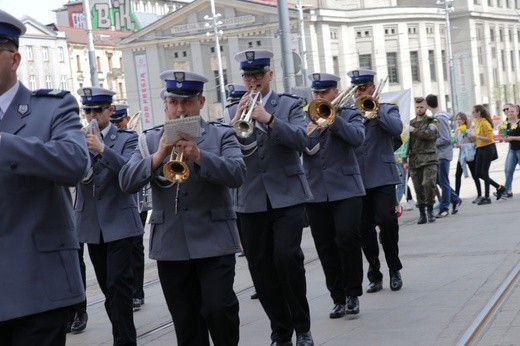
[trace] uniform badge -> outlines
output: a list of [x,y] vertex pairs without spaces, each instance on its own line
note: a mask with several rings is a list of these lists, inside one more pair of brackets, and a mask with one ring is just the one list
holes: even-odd
[[110,137],[111,140],[115,140],[116,139],[116,135],[112,134]]
[[246,58],[249,63],[252,63],[255,58],[255,52],[253,51],[246,51],[245,54]]
[[183,72],[176,72],[175,71],[174,76],[176,83],[177,88],[182,88],[183,83],[185,80],[185,73]]
[[84,94],[87,100],[90,101],[92,98],[92,89],[90,88],[85,88],[83,89],[84,93]]
[[352,77],[359,77],[359,70],[355,70],[353,71],[352,72]]
[[314,73],[312,76],[314,81],[318,81],[322,78],[320,78],[320,74],[318,73]]
[[273,99],[271,101],[271,105],[274,106],[278,105],[277,104],[277,101]]
[[27,112],[29,108],[28,105],[24,104],[25,105],[19,105],[18,108],[18,112],[23,115]]
[[228,89],[230,92],[234,92],[235,88],[233,85],[228,85]]

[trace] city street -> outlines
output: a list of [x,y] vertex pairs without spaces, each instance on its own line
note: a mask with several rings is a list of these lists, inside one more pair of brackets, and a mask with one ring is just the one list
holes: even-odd
[[[472,178],[463,179],[461,193],[463,200],[459,213],[429,224],[417,225],[418,210],[407,211],[400,217],[400,254],[404,267],[401,272],[404,284],[400,291],[392,292],[389,288],[389,278],[384,256],[381,251],[382,270],[385,275],[382,292],[370,294],[365,293],[360,298],[360,315],[332,320],[328,316],[333,304],[325,285],[324,277],[309,229],[304,230],[302,245],[305,255],[308,291],[312,320],[312,332],[316,345],[462,345],[467,340],[473,340],[475,345],[520,345],[520,291],[518,273],[520,258],[520,174],[517,170],[513,183],[514,198],[498,201],[492,196],[492,204],[479,206],[470,202],[477,196]],[[155,261],[147,259],[145,275],[145,305],[134,314],[139,344],[153,346],[176,345],[174,331],[157,276]],[[251,300],[250,295],[254,292],[245,257],[237,257],[235,288],[240,301],[241,337],[240,346],[270,345],[269,322],[258,300]],[[104,299],[98,287],[90,261],[86,253],[87,273],[87,289],[89,322],[86,330],[80,334],[68,334],[67,345],[112,345],[111,327],[103,305]],[[504,165],[507,149],[507,143],[497,143],[499,159],[493,162],[490,171],[491,177],[499,183],[504,183]],[[456,160],[452,160],[450,180],[453,187]],[[145,236],[146,258],[149,232],[147,226]],[[365,276],[363,284],[365,290],[368,284]]]

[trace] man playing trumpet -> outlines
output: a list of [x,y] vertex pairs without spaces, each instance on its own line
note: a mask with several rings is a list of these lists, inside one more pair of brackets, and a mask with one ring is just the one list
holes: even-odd
[[[362,294],[363,267],[362,258],[360,225],[363,202],[364,188],[354,149],[361,145],[365,137],[365,133],[360,112],[354,108],[344,108],[344,104],[349,98],[348,94],[338,97],[337,83],[340,78],[334,75],[325,73],[313,73],[307,77],[312,80],[313,99],[326,99],[332,107],[323,111],[331,117],[328,127],[320,127],[312,122],[308,124],[308,146],[303,155],[303,161],[306,174],[314,199],[305,206],[311,230],[319,257],[325,274],[326,284],[334,304],[329,316],[334,319],[342,317],[346,314],[359,314],[359,298]],[[315,113],[315,104],[320,101],[310,103],[309,112]]]
[[[215,345],[237,345],[239,340],[239,304],[233,288],[235,273],[235,253],[240,252],[239,238],[236,226],[236,218],[229,189],[241,186],[245,176],[245,164],[233,129],[221,123],[208,123],[200,118],[200,136],[193,138],[179,131],[180,140],[168,144],[162,125],[148,130],[127,165],[120,172],[120,182],[122,189],[128,193],[136,193],[150,181],[153,199],[150,221],[150,258],[157,260],[158,274],[168,308],[172,316],[178,345],[210,345],[208,333]],[[164,94],[166,119],[198,116],[205,103],[205,98],[202,94],[204,84],[208,81],[204,76],[188,71],[174,70],[161,73],[161,78],[167,82]],[[174,148],[183,153],[189,173],[185,181],[175,183],[165,180],[164,169]]]

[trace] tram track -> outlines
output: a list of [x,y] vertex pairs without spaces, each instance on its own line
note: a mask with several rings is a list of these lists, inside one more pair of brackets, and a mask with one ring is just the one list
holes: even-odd
[[510,273],[498,288],[490,299],[459,340],[456,345],[459,346],[467,346],[476,345],[483,337],[500,312],[501,307],[505,304],[515,288],[519,290],[518,285],[520,282],[520,260]]

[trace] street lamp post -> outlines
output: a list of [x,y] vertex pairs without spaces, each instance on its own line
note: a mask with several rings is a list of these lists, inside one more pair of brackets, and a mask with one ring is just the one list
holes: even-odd
[[446,30],[446,41],[448,52],[448,58],[450,85],[451,93],[452,113],[456,114],[458,104],[457,103],[457,95],[455,81],[455,76],[453,56],[452,49],[451,34],[450,13],[454,11],[453,0],[437,0],[435,5],[440,6],[444,5],[445,16]]
[[303,11],[303,6],[301,0],[297,0],[297,6],[299,16],[299,23],[300,45],[300,53],[302,60],[302,65],[301,70],[304,86],[308,86],[307,71],[308,70],[306,44]]
[[[205,15],[204,18],[205,20],[212,21],[212,24],[206,23],[207,28],[213,27],[213,33],[215,36],[215,47],[217,55],[220,90],[222,105],[224,108],[226,97],[223,73],[222,63],[219,38],[223,32],[219,28],[223,23],[219,19],[222,15],[219,13],[214,13],[216,12],[214,0],[211,0],[211,4],[212,16]],[[207,36],[212,35],[208,31]]]

